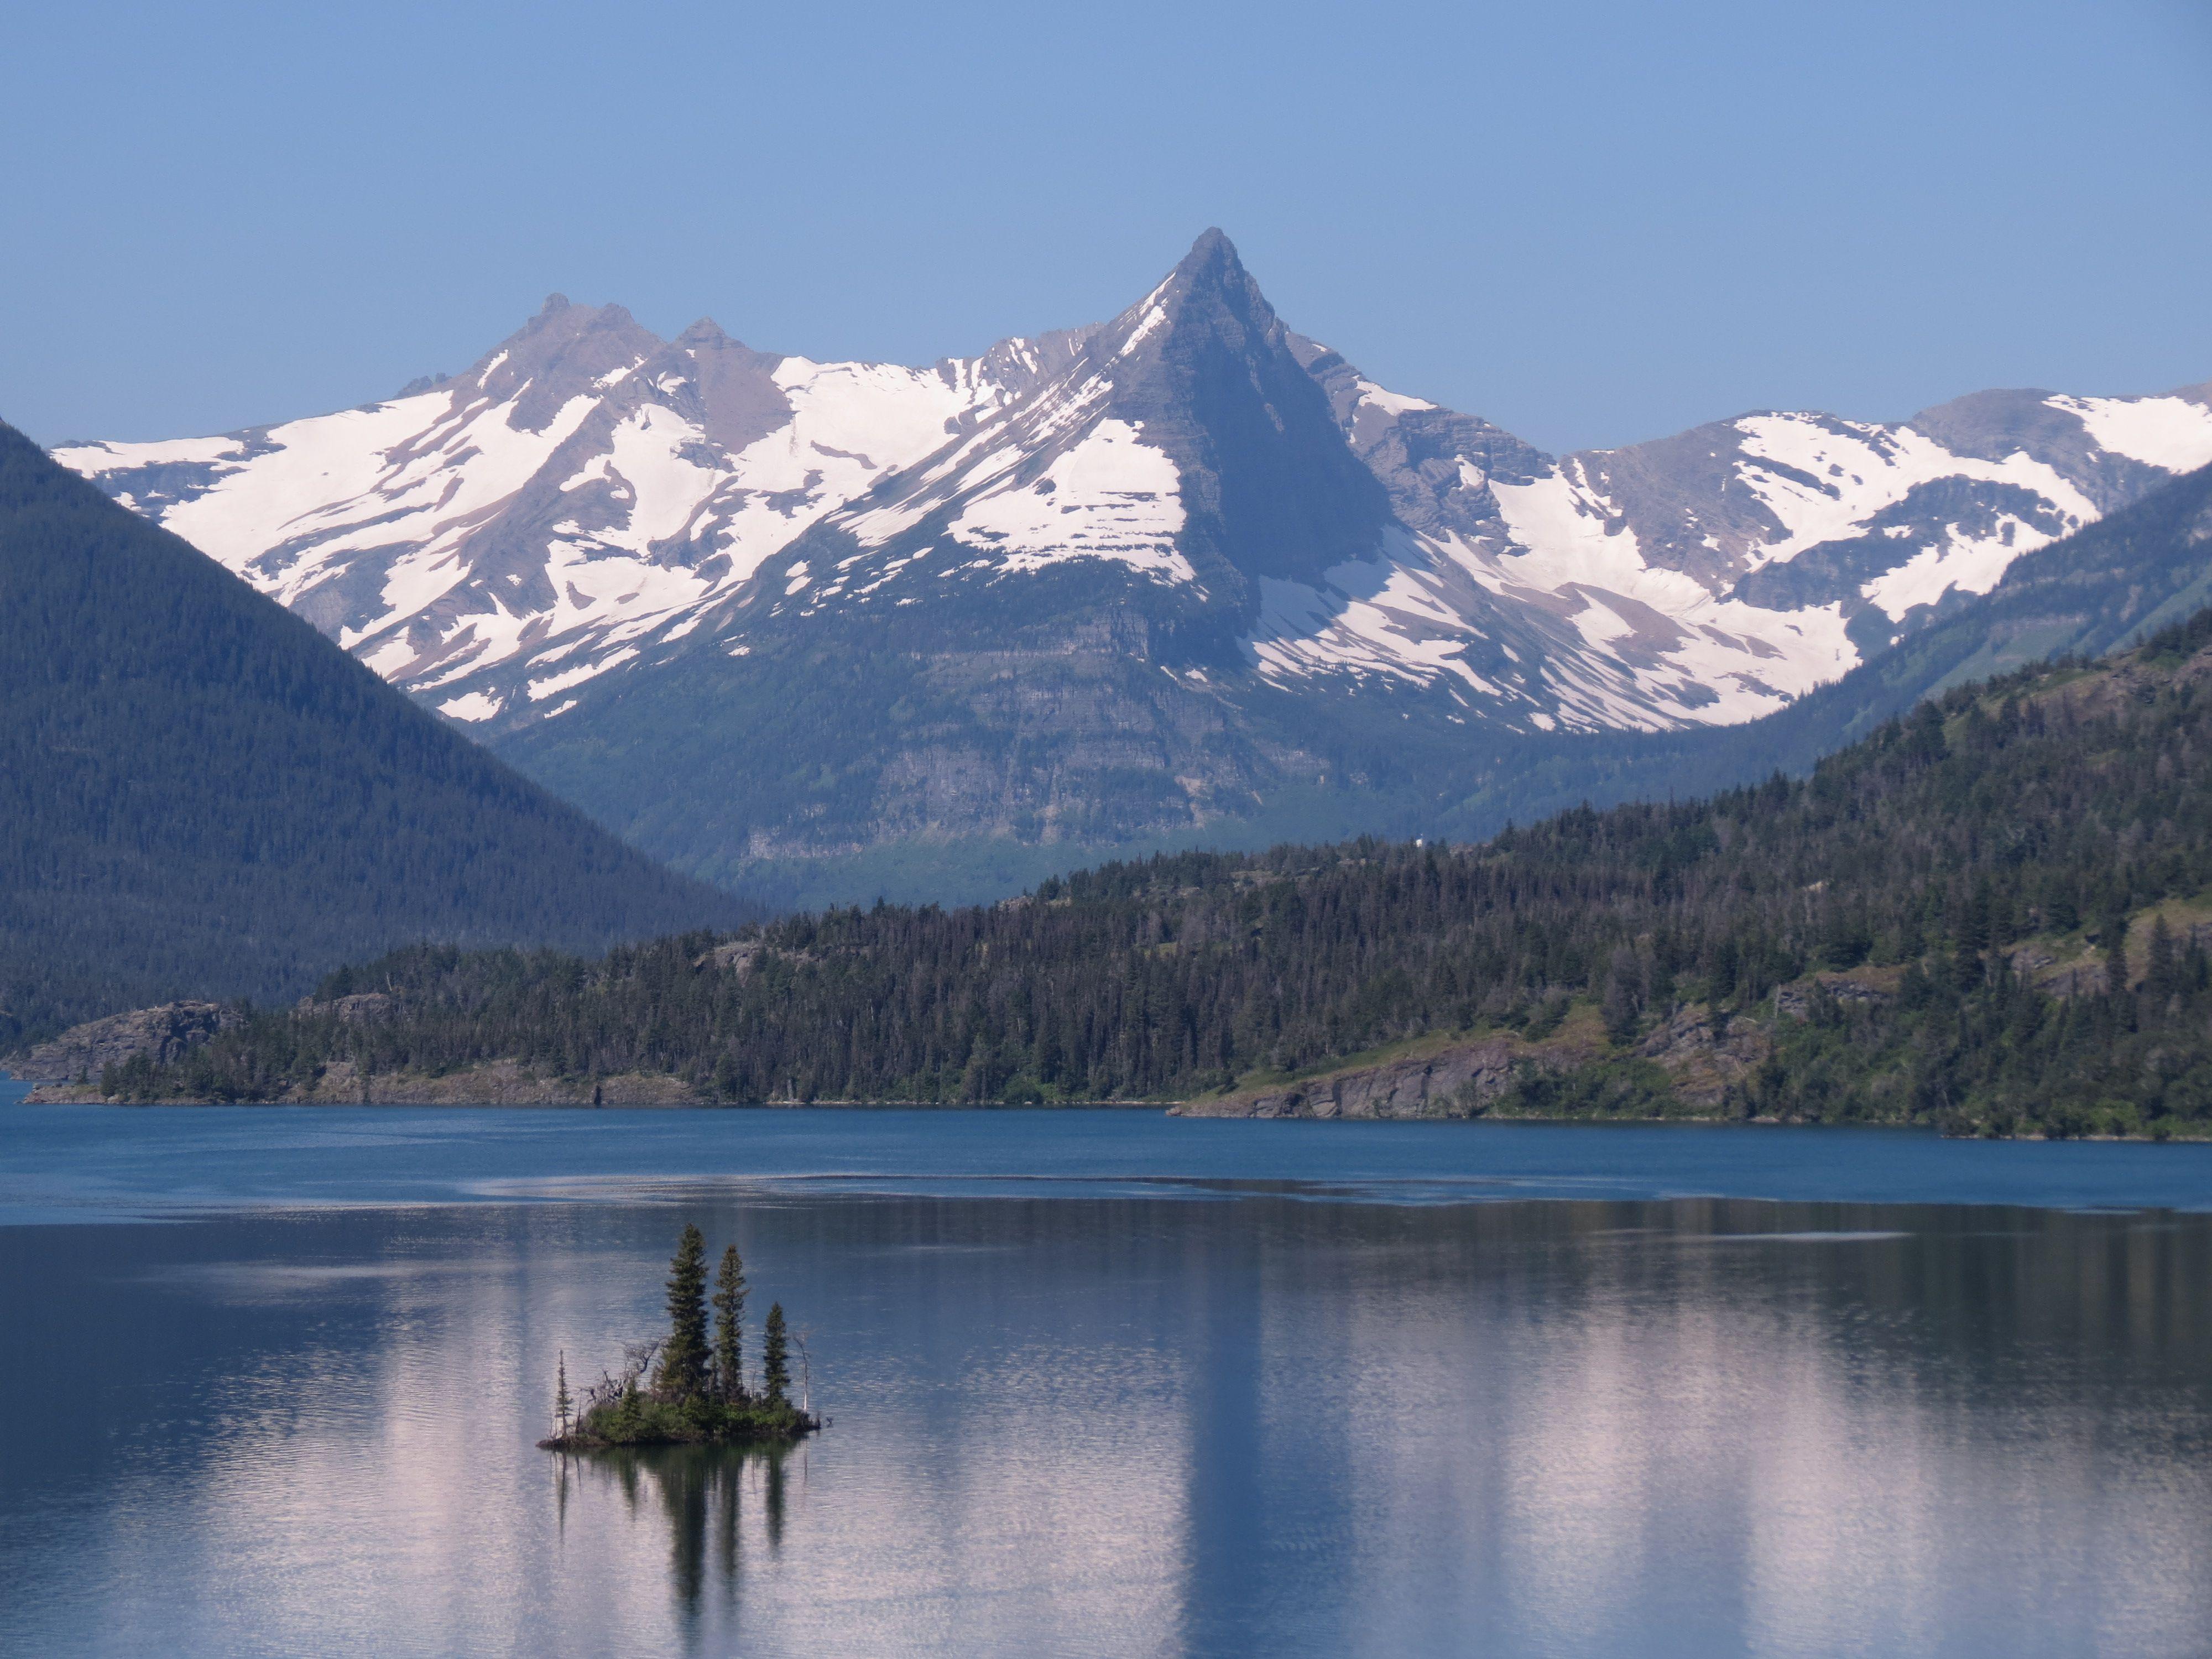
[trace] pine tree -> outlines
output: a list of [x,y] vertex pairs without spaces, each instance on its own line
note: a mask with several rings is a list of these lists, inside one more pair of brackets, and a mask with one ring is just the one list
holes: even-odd
[[742,1322],[746,1296],[746,1285],[741,1258],[735,1245],[726,1246],[717,1278],[717,1289],[712,1303],[715,1310],[714,1334],[714,1392],[720,1400],[729,1405],[741,1404],[746,1393],[742,1366]]
[[2100,932],[2107,951],[2106,969],[2108,994],[2115,997],[2125,994],[2129,988],[2130,968],[2126,944],[2128,917],[2124,909],[2108,914]]
[[2146,962],[2147,989],[2154,995],[2161,999],[2174,994],[2180,987],[2180,975],[2172,933],[2164,915],[2160,914],[2155,920],[2149,939]]
[[557,1436],[565,1438],[568,1432],[573,1404],[565,1376],[565,1350],[560,1353],[556,1366],[556,1388],[554,1406]]
[[704,1237],[696,1225],[686,1224],[671,1264],[671,1275],[666,1283],[666,1309],[672,1328],[660,1361],[658,1391],[663,1398],[680,1405],[705,1394],[708,1358],[705,1296]]
[[1613,952],[1602,1006],[1603,1017],[1608,1036],[1614,1043],[1626,1045],[1632,1039],[1638,1028],[1643,1000],[1644,978],[1640,960],[1633,950],[1624,946]]
[[772,1304],[765,1323],[763,1382],[764,1399],[771,1407],[787,1406],[789,1382],[785,1316],[779,1303]]

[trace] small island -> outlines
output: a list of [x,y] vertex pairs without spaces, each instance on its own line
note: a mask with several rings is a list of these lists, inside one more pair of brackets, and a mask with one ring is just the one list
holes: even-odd
[[[799,1401],[791,1399],[790,1336],[780,1302],[771,1306],[763,1326],[762,1370],[757,1389],[748,1384],[744,1370],[743,1321],[748,1286],[736,1246],[726,1248],[715,1281],[710,1344],[705,1237],[696,1225],[685,1226],[673,1257],[665,1294],[671,1328],[665,1336],[627,1346],[620,1374],[605,1373],[575,1401],[569,1392],[563,1352],[557,1364],[554,1405],[555,1434],[538,1443],[541,1448],[563,1452],[671,1444],[754,1444],[794,1441],[823,1426],[811,1410],[811,1383],[803,1380]],[[803,1339],[799,1346],[803,1378],[807,1370]]]

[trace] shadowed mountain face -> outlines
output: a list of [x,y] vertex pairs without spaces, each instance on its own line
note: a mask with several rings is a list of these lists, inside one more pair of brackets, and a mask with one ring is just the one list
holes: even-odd
[[285,997],[372,945],[429,938],[481,945],[546,943],[586,948],[732,916],[732,902],[655,866],[409,702],[301,623],[167,533],[117,507],[14,430],[0,425],[0,682],[7,687],[7,720],[0,724],[0,1051],[29,1030],[180,995]]
[[[1687,732],[1755,721],[1871,662],[1995,588],[2016,561],[2212,460],[2212,391],[2107,399],[2019,392],[1979,393],[1896,424],[1763,412],[1617,451],[1550,458],[1486,421],[1382,388],[1328,347],[1288,331],[1219,231],[1208,231],[1155,289],[1113,319],[917,369],[759,353],[705,321],[663,343],[623,313],[559,300],[467,374],[358,410],[214,439],[65,447],[58,456],[304,615],[368,663],[649,850],[719,879],[804,866],[843,871],[811,895],[998,888],[1095,849],[1183,837],[1236,841],[1430,821],[1440,799],[1478,797],[1578,734]],[[963,889],[951,847],[983,859]]]

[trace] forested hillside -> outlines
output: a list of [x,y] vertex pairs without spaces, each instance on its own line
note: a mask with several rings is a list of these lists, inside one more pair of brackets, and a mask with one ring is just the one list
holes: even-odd
[[0,425],[0,1052],[46,1028],[173,996],[296,996],[336,963],[425,937],[475,945],[525,941],[590,950],[688,925],[742,921],[731,899],[663,871],[411,704],[301,622],[175,538],[112,502],[12,429]]
[[2201,1133],[2212,1125],[2212,999],[2205,945],[2212,932],[2212,612],[2103,665],[2059,664],[1947,694],[1821,764],[1808,781],[1774,781],[1700,802],[1575,811],[1467,848],[1376,843],[1108,866],[993,908],[854,908],[719,935],[692,933],[591,961],[556,954],[411,950],[331,977],[313,1008],[258,1016],[167,1069],[139,1063],[107,1077],[107,1091],[131,1097],[404,1097],[436,1076],[504,1060],[586,1099],[602,1079],[664,1078],[693,1097],[727,1100],[1176,1100],[1220,1111],[1267,1101],[1299,1110],[1298,1077],[1406,1054],[1484,1055],[1465,1085],[1419,1107],[1436,1112],[1658,1114],[1936,1122],[1956,1130]]

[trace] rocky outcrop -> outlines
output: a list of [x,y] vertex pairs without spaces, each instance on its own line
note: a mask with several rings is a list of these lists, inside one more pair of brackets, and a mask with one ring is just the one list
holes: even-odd
[[1638,1054],[1666,1070],[1678,1096],[1688,1104],[1709,1108],[1719,1105],[1729,1086],[1745,1076],[1765,1058],[1771,1046],[1765,1032],[1749,1018],[1696,1005],[1682,1007],[1644,1037],[1638,1048]]
[[205,1001],[180,1001],[104,1018],[76,1026],[9,1063],[9,1068],[20,1079],[34,1082],[71,1083],[82,1077],[95,1084],[106,1066],[122,1064],[143,1054],[159,1064],[171,1060],[242,1021],[243,1014],[234,1007]]
[[1839,1004],[1880,1007],[1893,1000],[1900,969],[1863,969],[1849,972],[1823,972],[1802,981],[1779,986],[1774,993],[1775,1009],[1779,1014],[1799,1019],[1810,1018],[1817,998],[1825,996]]
[[[1174,1109],[1180,1115],[1334,1119],[1464,1118],[1482,1115],[1528,1073],[1564,1074],[1595,1064],[1636,1060],[1653,1063],[1664,1071],[1684,1106],[1707,1110],[1719,1107],[1729,1089],[1765,1059],[1772,1046],[1766,1029],[1753,1018],[1694,1005],[1678,1009],[1626,1054],[1605,1042],[1593,1024],[1574,1022],[1552,1037],[1535,1042],[1509,1033],[1429,1046],[1398,1060],[1183,1103]],[[1872,996],[1879,988],[1860,987]]]
[[498,1060],[434,1076],[416,1072],[376,1073],[364,1079],[352,1060],[330,1064],[313,1085],[288,1091],[284,1103],[331,1104],[662,1106],[701,1103],[699,1095],[680,1079],[664,1075],[623,1074],[599,1079],[560,1077],[542,1073],[514,1060]]
[[1500,1035],[1447,1047],[1376,1066],[1352,1068],[1299,1082],[1234,1093],[1216,1099],[1187,1103],[1176,1109],[1182,1115],[1334,1119],[1400,1119],[1474,1116],[1508,1090],[1518,1067],[1525,1064],[1552,1070],[1568,1069],[1583,1056],[1564,1048],[1530,1043],[1516,1036]]
[[396,999],[386,993],[371,992],[353,994],[319,1002],[313,998],[302,998],[297,1006],[300,1012],[306,1015],[322,1013],[332,1015],[343,1025],[363,1024],[384,1017],[396,1006]]

